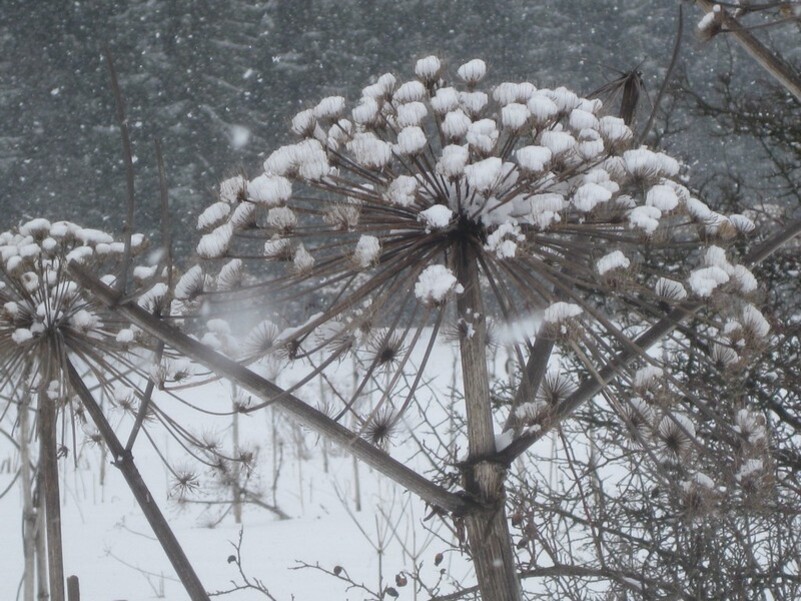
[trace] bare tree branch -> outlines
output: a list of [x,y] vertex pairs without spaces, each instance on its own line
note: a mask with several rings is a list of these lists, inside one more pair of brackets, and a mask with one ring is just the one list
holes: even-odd
[[[801,101],[801,76],[780,57],[775,54],[763,44],[744,27],[739,22],[735,17],[725,10],[721,10],[721,23],[725,29],[730,31],[735,38],[751,57],[782,85],[785,89]],[[706,0],[696,0],[697,4],[707,12],[712,12],[716,3]]]

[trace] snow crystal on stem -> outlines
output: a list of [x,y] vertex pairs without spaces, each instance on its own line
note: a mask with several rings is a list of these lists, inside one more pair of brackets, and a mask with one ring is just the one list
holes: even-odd
[[24,328],[17,328],[12,334],[12,340],[15,344],[20,345],[32,339],[33,335],[30,329]]
[[460,92],[459,97],[459,102],[461,107],[466,113],[472,117],[478,116],[488,103],[488,96],[482,92]]
[[347,145],[348,150],[352,153],[354,158],[360,165],[370,168],[382,168],[388,164],[392,156],[392,150],[390,144],[380,139],[371,133],[357,133]]
[[444,114],[456,110],[459,105],[459,92],[455,89],[451,87],[444,87],[438,89],[430,100],[430,103],[435,112],[439,114]]
[[733,214],[728,216],[729,220],[738,232],[745,234],[751,233],[755,229],[755,225],[753,221],[743,215],[739,214]]
[[540,137],[541,144],[549,149],[554,156],[559,156],[569,151],[575,146],[576,142],[575,138],[567,132],[548,130],[542,133]]
[[608,201],[612,196],[611,192],[604,187],[595,183],[590,182],[584,184],[577,189],[572,200],[574,207],[579,211],[584,212],[588,212],[594,209],[596,205]]
[[296,114],[291,121],[291,130],[298,135],[303,136],[310,135],[314,130],[317,123],[312,109],[306,109]]
[[213,228],[217,226],[227,219],[230,212],[231,205],[225,202],[221,201],[208,206],[197,219],[197,229],[202,230]]
[[657,179],[661,177],[673,177],[678,174],[679,168],[678,162],[673,158],[661,153],[655,153],[646,148],[640,148],[626,151],[623,156],[627,169],[631,175],[648,179]]
[[449,178],[455,178],[462,175],[469,158],[469,152],[466,147],[457,145],[449,145],[442,149],[442,155],[436,166],[436,172]]
[[345,98],[341,96],[332,96],[324,98],[314,107],[313,112],[314,116],[318,119],[329,119],[334,120],[344,113],[346,106]]
[[230,204],[234,203],[238,200],[239,196],[246,188],[247,183],[244,177],[240,176],[237,176],[224,180],[220,185],[219,195],[221,200]]
[[537,124],[544,124],[555,117],[559,113],[559,109],[555,102],[543,93],[536,93],[529,98],[527,105],[531,115]]
[[520,130],[526,125],[530,116],[530,111],[524,104],[516,103],[510,103],[503,107],[501,113],[501,118],[503,127],[514,130]]
[[495,121],[491,119],[483,119],[469,125],[467,136],[467,140],[470,146],[475,149],[484,154],[490,153],[498,140],[499,134],[497,130]]
[[572,110],[569,117],[569,127],[577,132],[586,129],[590,129],[597,130],[599,126],[599,120],[591,113],[578,108]]
[[373,98],[369,97],[364,97],[361,101],[352,111],[351,114],[354,122],[361,125],[371,125],[378,121],[379,113],[379,106],[377,101]]
[[663,277],[660,277],[657,281],[654,288],[655,292],[658,296],[667,300],[675,301],[679,301],[683,300],[687,297],[687,293],[684,287],[680,282]]
[[748,304],[742,309],[742,322],[744,326],[758,338],[766,338],[770,331],[770,325],[761,312],[754,306],[749,304]]
[[296,273],[301,274],[307,273],[313,268],[315,261],[314,257],[306,250],[305,246],[301,243],[299,244],[294,253],[293,260],[293,265]]
[[447,113],[442,123],[441,128],[442,133],[448,140],[454,140],[463,138],[467,133],[472,122],[468,116],[460,109],[456,109]]
[[415,295],[422,303],[438,305],[442,303],[450,293],[460,294],[464,291],[463,286],[459,284],[453,273],[446,267],[442,265],[430,265],[423,270],[420,274],[415,285]]
[[678,206],[679,200],[677,195],[673,188],[667,185],[656,185],[651,187],[646,196],[646,205],[655,207],[664,212],[670,212]]
[[406,82],[397,89],[393,95],[393,101],[400,103],[419,101],[423,99],[427,96],[426,90],[423,84],[419,81],[414,80]]
[[216,228],[211,232],[202,237],[197,246],[197,252],[200,257],[208,259],[222,257],[227,251],[229,247],[233,232],[232,224],[226,223]]
[[575,93],[563,86],[561,86],[552,90],[543,90],[544,93],[552,99],[562,113],[567,113],[578,106],[579,102],[579,98]]
[[419,126],[428,113],[425,105],[421,102],[412,102],[400,105],[397,109],[397,114],[396,118],[397,122],[400,127]]
[[599,125],[598,130],[604,140],[614,146],[623,145],[627,143],[633,138],[633,134],[622,118],[611,116],[603,116],[599,121]]
[[525,241],[525,237],[516,223],[506,222],[500,225],[497,229],[488,236],[484,249],[494,253],[499,259],[512,258],[515,256],[517,248],[519,242]]
[[635,388],[642,389],[648,388],[654,381],[662,377],[664,372],[661,368],[653,365],[649,365],[636,371],[632,383]]

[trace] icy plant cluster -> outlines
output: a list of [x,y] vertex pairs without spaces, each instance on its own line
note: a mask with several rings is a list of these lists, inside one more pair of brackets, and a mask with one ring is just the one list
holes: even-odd
[[[355,103],[335,95],[311,104],[292,119],[291,127],[298,140],[267,155],[262,173],[252,180],[238,175],[221,183],[218,200],[200,215],[198,254],[202,259],[251,260],[278,265],[267,277],[262,264],[258,277],[289,298],[330,292],[325,309],[296,332],[298,344],[311,352],[335,343],[339,352],[373,340],[368,331],[377,325],[400,327],[415,315],[420,323],[439,324],[449,300],[463,293],[465,282],[458,282],[454,259],[467,253],[476,257],[489,306],[504,322],[540,311],[550,334],[584,346],[587,356],[600,363],[622,338],[617,329],[620,322],[644,325],[685,299],[698,299],[716,306],[730,306],[741,315],[757,310],[744,300],[757,288],[753,276],[723,250],[730,241],[753,230],[754,224],[742,215],[723,215],[709,208],[682,183],[681,163],[666,154],[635,144],[633,133],[621,118],[606,114],[600,100],[584,98],[563,87],[545,88],[526,81],[483,85],[487,66],[477,58],[457,67],[453,77],[436,56],[417,60],[413,77],[405,81],[388,72],[363,89]],[[186,290],[199,291],[213,277],[198,268]],[[407,351],[421,340],[413,327],[403,334],[415,342],[402,347]],[[624,317],[604,316],[626,303]],[[731,348],[731,340],[721,338],[720,345]]]

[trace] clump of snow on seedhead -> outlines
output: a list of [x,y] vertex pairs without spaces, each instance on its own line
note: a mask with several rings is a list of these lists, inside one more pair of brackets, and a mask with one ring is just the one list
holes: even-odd
[[368,235],[362,235],[359,239],[354,252],[354,261],[358,267],[364,269],[369,267],[378,262],[380,254],[380,242],[377,237]]
[[289,199],[292,190],[290,181],[284,177],[262,174],[247,184],[247,196],[250,201],[270,207],[275,206]]
[[470,84],[478,83],[486,74],[486,63],[480,59],[473,59],[461,65],[457,71],[457,75],[466,82]]
[[549,407],[548,403],[542,400],[536,399],[534,401],[526,402],[521,404],[515,409],[514,414],[516,419],[528,426],[538,422],[543,416],[547,414]]
[[616,250],[600,258],[596,263],[596,268],[599,274],[602,275],[614,270],[622,270],[627,269],[630,265],[630,261],[621,251]]
[[552,304],[544,312],[543,318],[546,323],[557,324],[578,317],[583,313],[583,309],[579,306],[573,303],[569,303],[560,301]]
[[424,223],[427,231],[442,229],[446,228],[450,223],[453,216],[453,211],[447,207],[442,205],[433,205],[433,206],[419,213],[418,219]]
[[628,216],[631,227],[640,230],[647,236],[652,236],[659,226],[662,213],[657,207],[649,206],[639,206],[632,209]]
[[632,382],[633,388],[643,391],[653,386],[663,375],[663,368],[653,365],[649,365],[636,371]]
[[525,241],[525,237],[517,223],[513,222],[507,222],[502,224],[488,237],[485,245],[485,249],[493,253],[500,259],[514,258],[517,252],[518,244]]
[[551,159],[552,153],[550,149],[543,146],[531,145],[518,149],[515,153],[520,168],[526,172],[538,173],[544,171]]
[[667,301],[671,301],[675,302],[683,300],[688,296],[685,288],[682,283],[665,277],[659,277],[654,286],[654,290],[658,298]]
[[400,175],[389,184],[386,195],[389,201],[393,204],[401,206],[408,206],[414,203],[415,199],[415,194],[417,190],[418,186],[417,180],[413,177],[406,175]]
[[435,305],[443,303],[450,294],[460,294],[464,291],[463,287],[457,280],[454,274],[446,267],[442,265],[430,265],[421,272],[414,287],[415,296],[421,301],[426,304],[431,304]]
[[431,82],[436,81],[442,68],[442,63],[438,57],[431,55],[417,61],[415,67],[415,75],[425,82]]

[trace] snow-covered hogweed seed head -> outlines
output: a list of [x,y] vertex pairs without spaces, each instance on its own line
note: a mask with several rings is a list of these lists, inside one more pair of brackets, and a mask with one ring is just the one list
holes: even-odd
[[[602,362],[622,344],[621,324],[642,327],[688,297],[705,300],[727,295],[742,318],[743,300],[756,286],[749,272],[724,251],[705,254],[712,243],[723,249],[732,236],[750,232],[746,218],[716,214],[682,184],[680,162],[647,146],[635,147],[632,132],[620,118],[604,115],[601,101],[581,97],[565,88],[541,88],[531,82],[506,82],[482,89],[487,67],[483,60],[470,60],[455,69],[457,77],[446,78],[442,61],[430,55],[417,61],[413,78],[406,81],[388,73],[378,78],[351,104],[338,97],[311,104],[291,122],[298,140],[267,155],[263,173],[249,181],[237,177],[221,184],[219,198],[201,215],[198,254],[205,259],[234,258],[275,264],[264,282],[294,301],[298,294],[331,292],[330,305],[296,332],[301,345],[311,350],[325,345],[310,334],[332,320],[356,331],[368,324],[437,323],[468,283],[458,281],[457,257],[475,257],[486,306],[509,316],[541,312],[546,333],[582,346],[585,356]],[[407,335],[423,345],[412,327]],[[751,318],[754,332],[764,329]],[[198,279],[186,287],[198,290]]]
[[[0,338],[7,338],[2,346],[13,354],[16,347],[33,346],[55,334],[64,340],[90,345],[101,342],[116,344],[117,332],[104,311],[90,301],[68,274],[67,267],[71,260],[80,263],[102,274],[118,271],[126,245],[103,232],[63,221],[52,223],[44,219],[34,219],[14,229],[0,233]],[[134,268],[135,279],[146,281],[152,279],[154,268]],[[136,253],[144,249],[144,237],[137,235],[132,238],[132,250]],[[128,341],[128,335],[121,334],[122,342]],[[116,278],[112,274],[105,281]]]
[[[103,232],[64,221],[52,222],[42,218],[29,221],[16,228],[0,233],[0,363],[6,383],[21,391],[43,375],[51,381],[50,390],[58,389],[58,397],[64,400],[67,388],[65,370],[67,360],[111,380],[121,371],[131,374],[142,361],[133,355],[145,351],[137,331],[83,290],[71,277],[68,264],[75,262],[99,275],[104,283],[112,285],[121,272],[126,244]],[[133,268],[134,281],[148,289],[166,285],[154,283],[157,274],[156,265]],[[131,255],[137,255],[146,248],[146,238],[136,233],[131,239]]]

